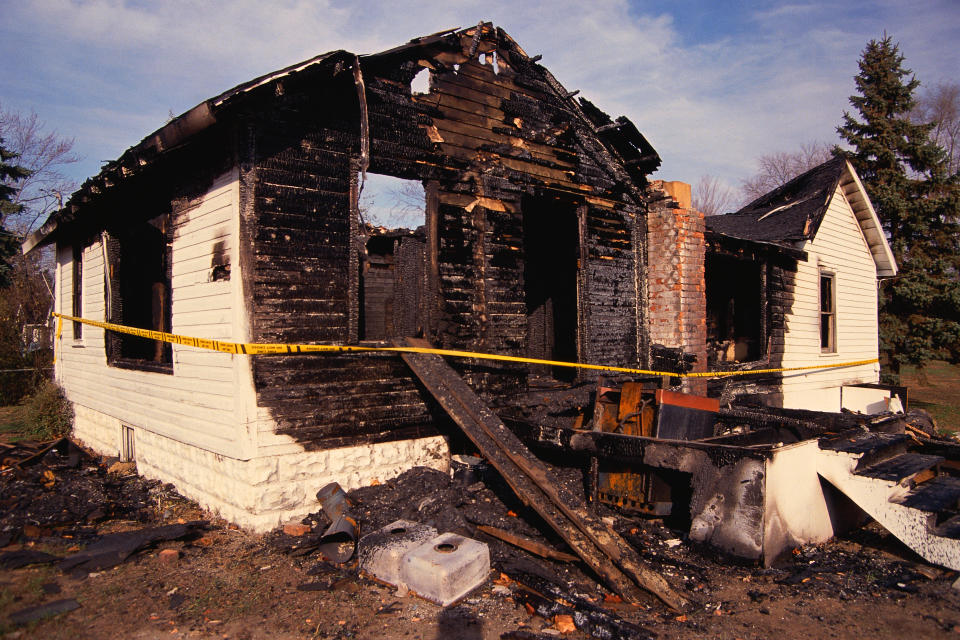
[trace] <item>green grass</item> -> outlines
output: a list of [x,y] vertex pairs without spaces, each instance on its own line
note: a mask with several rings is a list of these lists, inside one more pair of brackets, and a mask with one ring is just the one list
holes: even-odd
[[24,407],[21,405],[8,406],[0,407],[0,441],[13,442],[23,438],[23,433],[26,429],[24,418]]
[[960,365],[951,365],[945,362],[932,362],[921,371],[913,367],[906,367],[901,373],[901,383],[909,388],[908,403],[910,408],[920,408],[929,412],[936,422],[938,429],[942,432],[960,432]]

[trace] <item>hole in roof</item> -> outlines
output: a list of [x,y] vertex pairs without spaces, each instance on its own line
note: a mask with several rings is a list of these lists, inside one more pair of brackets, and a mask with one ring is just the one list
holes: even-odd
[[499,70],[498,57],[496,51],[495,51],[488,55],[488,60],[492,66],[493,70],[495,74],[499,74]]
[[413,95],[422,94],[428,94],[430,91],[430,71],[426,68],[422,68],[414,77],[411,82],[411,90]]
[[403,228],[413,230],[425,224],[425,191],[422,183],[415,180],[407,180],[390,176],[368,172],[360,197],[359,206],[364,221],[370,225],[392,229]]

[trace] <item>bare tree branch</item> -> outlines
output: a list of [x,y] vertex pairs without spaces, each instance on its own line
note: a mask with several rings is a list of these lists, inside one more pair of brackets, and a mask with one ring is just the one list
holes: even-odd
[[802,145],[800,149],[792,152],[779,152],[761,156],[758,160],[758,173],[743,181],[741,188],[745,204],[767,193],[788,182],[795,177],[830,159],[832,154],[830,145],[822,142],[809,142]]
[[11,184],[16,190],[11,202],[23,206],[23,211],[0,221],[0,225],[21,235],[29,234],[48,214],[62,206],[62,202],[76,187],[75,183],[62,172],[64,166],[79,161],[78,156],[73,153],[74,140],[61,137],[54,131],[45,131],[45,125],[33,111],[27,117],[17,112],[4,110],[0,105],[0,135],[8,149],[18,155],[17,163],[30,171],[30,175]]
[[702,175],[693,187],[692,202],[693,207],[706,215],[716,215],[729,212],[737,203],[737,194],[735,190],[721,182],[717,177],[709,175]]
[[947,168],[950,175],[960,172],[960,85],[956,82],[944,82],[922,89],[916,105],[909,117],[915,123],[932,123],[934,127],[929,135],[929,139],[943,149],[947,156]]

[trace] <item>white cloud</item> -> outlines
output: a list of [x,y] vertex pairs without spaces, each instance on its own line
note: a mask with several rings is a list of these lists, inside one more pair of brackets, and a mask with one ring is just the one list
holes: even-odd
[[0,54],[17,62],[0,84],[6,106],[35,109],[63,134],[78,136],[78,147],[89,156],[84,168],[94,174],[102,159],[115,157],[165,121],[169,109],[178,114],[234,85],[325,51],[339,48],[365,53],[386,49],[419,35],[490,19],[508,31],[529,54],[543,53],[543,62],[568,89],[582,89],[582,95],[613,115],[626,114],[644,132],[665,160],[659,177],[695,182],[701,174],[712,173],[731,185],[749,174],[758,155],[793,148],[811,140],[831,140],[853,86],[857,58],[867,40],[890,28],[920,79],[934,81],[950,77],[960,65],[955,44],[959,32],[954,0],[931,0],[926,7],[905,7],[895,0],[848,2],[841,4],[784,3],[756,13],[733,16],[740,28],[731,32],[682,33],[692,19],[663,11],[646,11],[623,0],[528,2],[497,0],[475,3],[428,0],[383,4],[367,0],[189,2],[181,0],[152,3],[112,0],[37,0],[0,6]]

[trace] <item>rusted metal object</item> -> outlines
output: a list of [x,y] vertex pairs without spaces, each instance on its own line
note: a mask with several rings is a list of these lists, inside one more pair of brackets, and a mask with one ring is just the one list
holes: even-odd
[[356,547],[357,529],[357,522],[349,513],[349,503],[345,493],[338,483],[334,482],[322,487],[317,495],[324,513],[330,518],[331,524],[325,531],[316,549],[332,562],[341,563],[348,561],[353,555]]

